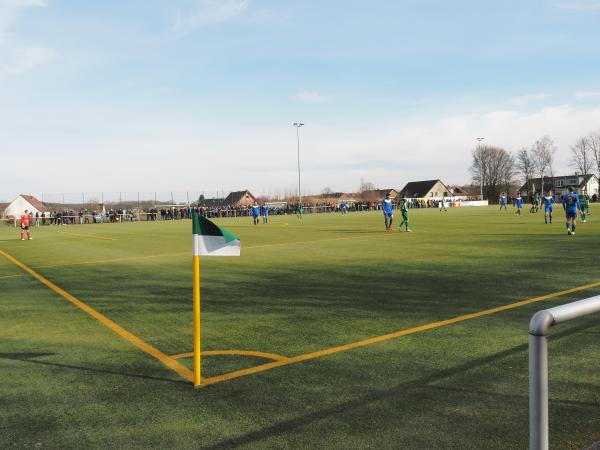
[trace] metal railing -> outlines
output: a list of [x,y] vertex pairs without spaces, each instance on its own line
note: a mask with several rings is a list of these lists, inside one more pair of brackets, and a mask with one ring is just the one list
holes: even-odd
[[600,312],[600,295],[587,299],[578,301],[537,312],[532,318],[529,325],[529,414],[530,450],[547,450],[549,446],[548,395],[548,334],[551,326],[594,313]]

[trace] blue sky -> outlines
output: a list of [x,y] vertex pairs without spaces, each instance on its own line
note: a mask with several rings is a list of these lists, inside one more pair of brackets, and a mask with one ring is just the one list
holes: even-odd
[[554,1],[306,1],[228,0],[134,1],[0,0],[0,152],[2,159],[0,201],[21,192],[42,193],[117,191],[212,191],[246,188],[265,195],[295,189],[296,151],[294,120],[307,123],[301,131],[303,179],[306,192],[318,192],[327,186],[335,190],[356,191],[361,178],[382,187],[400,187],[410,180],[440,178],[450,183],[467,183],[471,149],[477,136],[485,136],[486,142],[515,151],[548,133],[557,143],[556,171],[568,171],[568,148],[580,136],[600,128],[600,0]]

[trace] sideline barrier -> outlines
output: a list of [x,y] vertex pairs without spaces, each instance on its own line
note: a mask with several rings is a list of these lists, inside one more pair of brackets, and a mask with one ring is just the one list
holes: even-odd
[[461,206],[466,207],[473,207],[484,206],[488,206],[489,204],[488,200],[479,200],[475,201],[463,201],[461,202]]
[[600,295],[597,296],[540,311],[533,315],[529,325],[529,416],[530,450],[547,450],[549,446],[548,395],[548,334],[551,326],[594,313],[600,312]]

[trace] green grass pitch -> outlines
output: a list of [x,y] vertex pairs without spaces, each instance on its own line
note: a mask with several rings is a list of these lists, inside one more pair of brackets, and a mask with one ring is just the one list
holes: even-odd
[[[522,449],[528,446],[527,324],[534,311],[599,294],[598,287],[541,302],[206,386],[197,390],[162,363],[131,344],[0,255],[0,448],[391,448]],[[566,235],[562,211],[557,211],[554,225],[544,225],[542,213],[519,216],[492,208],[411,210],[412,233],[385,232],[381,213],[306,215],[301,223],[292,216],[272,216],[268,225],[253,226],[249,218],[216,220],[242,239],[241,258],[202,258],[202,350],[247,350],[293,357],[600,281],[600,210],[595,204],[589,223],[579,224],[575,238]],[[0,226],[0,249],[167,355],[192,352],[191,222],[179,221],[33,228],[33,241],[18,241],[18,229]],[[558,326],[550,337],[550,432],[552,448],[579,448],[600,438],[600,324],[596,315]],[[270,362],[260,356],[214,355],[203,357],[204,377],[213,377]],[[191,359],[178,360],[191,369]]]

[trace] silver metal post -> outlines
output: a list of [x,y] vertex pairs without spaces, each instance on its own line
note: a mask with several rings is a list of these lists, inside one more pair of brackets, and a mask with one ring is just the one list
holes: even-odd
[[577,318],[600,312],[600,295],[594,297],[539,311],[532,318],[529,325],[529,412],[530,450],[547,450],[549,446],[548,391],[548,336],[550,328],[555,325]]
[[529,417],[530,439],[530,450],[547,450],[549,446],[549,430],[548,413],[548,345],[547,336],[537,336],[529,334]]

